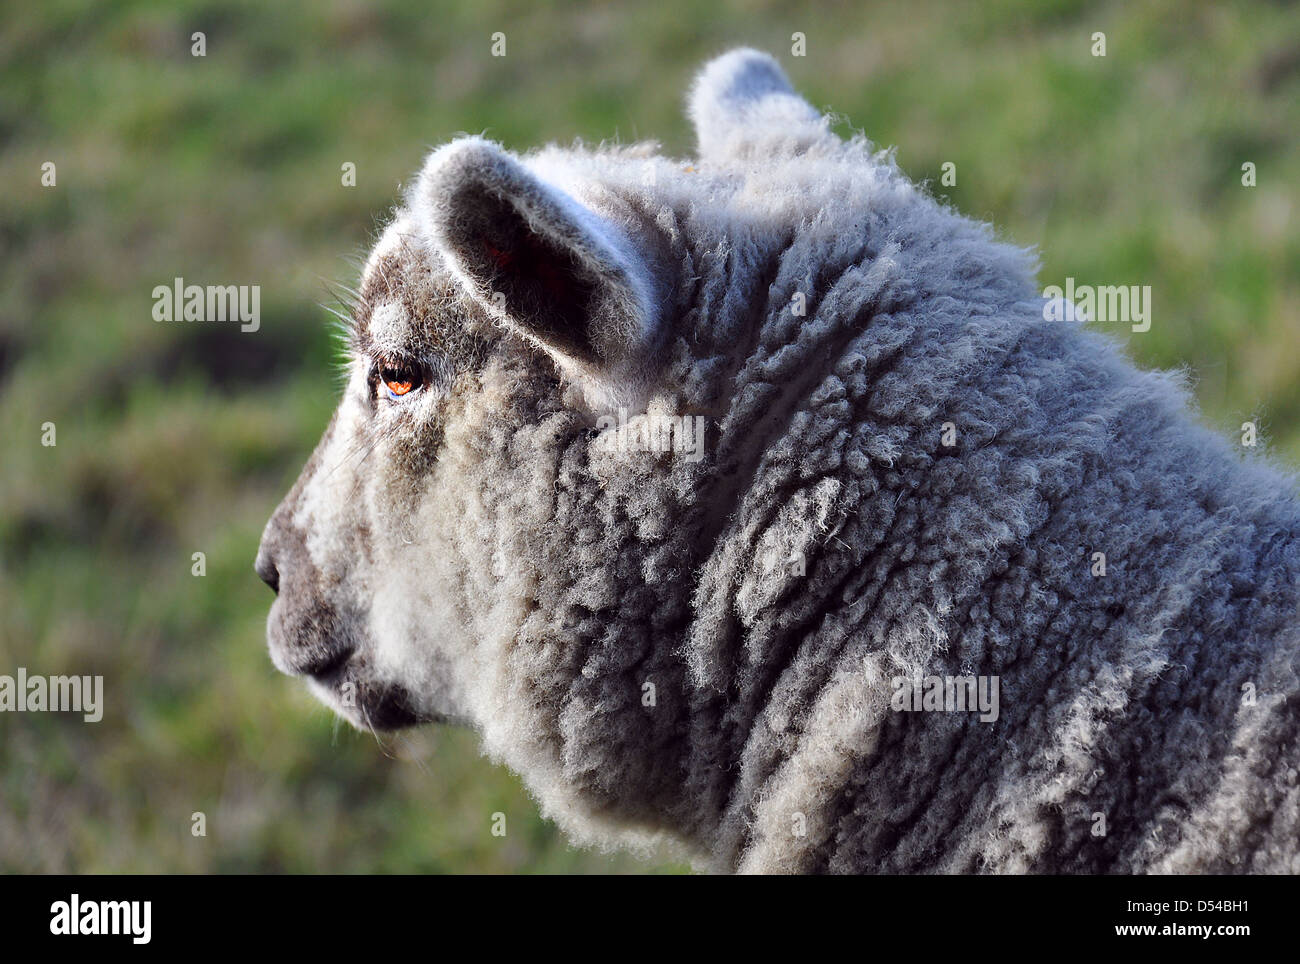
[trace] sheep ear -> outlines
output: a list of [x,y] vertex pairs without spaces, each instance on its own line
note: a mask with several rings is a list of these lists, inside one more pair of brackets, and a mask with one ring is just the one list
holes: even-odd
[[797,95],[776,60],[768,54],[750,48],[739,48],[711,60],[697,75],[689,96],[688,113],[696,133],[700,158],[718,160],[761,152],[801,153],[817,143],[833,139],[825,118],[805,100]]
[[631,245],[615,227],[554,186],[544,182],[500,148],[482,138],[460,138],[431,155],[415,187],[411,207],[452,271],[478,301],[501,321],[560,358],[587,367],[607,367],[627,360],[642,347],[650,322],[650,285]]

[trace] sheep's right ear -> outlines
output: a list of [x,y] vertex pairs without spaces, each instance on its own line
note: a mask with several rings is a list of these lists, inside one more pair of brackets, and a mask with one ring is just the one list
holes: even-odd
[[706,160],[720,160],[747,155],[767,156],[773,153],[800,153],[817,144],[836,140],[824,117],[795,91],[777,61],[771,55],[749,48],[737,48],[712,60],[699,71],[690,92],[688,112],[697,136],[699,157]]
[[625,370],[643,350],[653,323],[654,291],[646,269],[630,241],[617,228],[556,187],[539,178],[501,148],[481,138],[469,137],[452,142],[429,157],[410,202],[424,229],[458,280],[494,317],[564,362],[589,371]]

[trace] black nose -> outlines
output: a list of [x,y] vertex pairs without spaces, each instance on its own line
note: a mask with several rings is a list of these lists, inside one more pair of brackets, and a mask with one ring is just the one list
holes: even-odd
[[267,552],[259,551],[254,567],[259,577],[278,595],[279,587],[279,573],[277,568]]

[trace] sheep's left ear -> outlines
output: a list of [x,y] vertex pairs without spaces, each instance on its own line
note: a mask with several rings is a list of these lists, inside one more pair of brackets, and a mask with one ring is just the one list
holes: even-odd
[[625,368],[644,347],[653,322],[654,295],[647,270],[630,241],[612,223],[596,215],[566,193],[540,179],[502,149],[482,138],[470,137],[454,141],[429,157],[410,201],[424,229],[459,280],[498,319],[559,358],[587,369]]

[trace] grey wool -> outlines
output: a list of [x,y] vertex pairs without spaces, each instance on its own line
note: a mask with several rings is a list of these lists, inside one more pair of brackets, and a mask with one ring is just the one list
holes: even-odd
[[706,65],[689,95],[699,157],[666,159],[654,145],[547,147],[520,157],[476,136],[455,140],[431,155],[369,257],[353,312],[350,378],[334,422],[265,532],[257,569],[279,591],[267,624],[272,657],[358,726],[380,728],[442,720],[474,728],[486,753],[520,773],[546,813],[580,844],[668,849],[705,870],[763,872],[1300,872],[1300,511],[1295,477],[1200,425],[1182,376],[1138,370],[1109,338],[1070,322],[1046,320],[1033,257],[933,199],[863,138],[839,139],[766,54],[738,49]]

